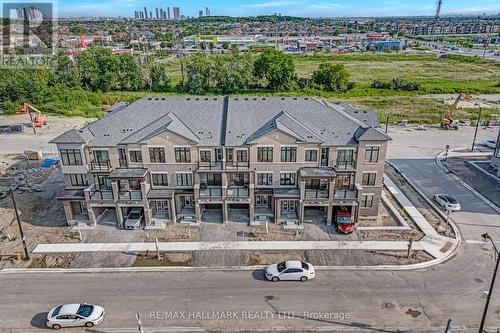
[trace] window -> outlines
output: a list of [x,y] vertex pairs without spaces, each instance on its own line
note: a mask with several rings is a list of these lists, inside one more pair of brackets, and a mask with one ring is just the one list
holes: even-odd
[[362,199],[362,207],[370,208],[373,207],[373,199],[374,195],[372,194],[363,194]]
[[107,150],[93,150],[93,152],[94,158],[98,166],[99,165],[104,165],[108,164],[109,160],[109,154]]
[[366,172],[364,173],[363,174],[362,181],[362,185],[369,186],[375,186],[376,174],[375,172]]
[[318,150],[314,149],[306,149],[305,152],[305,161],[310,162],[316,162],[318,157]]
[[273,148],[271,147],[258,147],[257,150],[257,161],[260,162],[273,162]]
[[151,176],[151,180],[153,185],[156,186],[168,186],[168,174],[164,173],[152,173]]
[[272,186],[272,182],[273,174],[271,173],[257,173],[257,185],[262,186]]
[[211,151],[209,150],[200,150],[200,161],[203,162],[211,162]]
[[219,174],[213,173],[209,173],[208,172],[206,181],[207,186],[221,186],[222,184],[222,178],[220,172]]
[[280,176],[280,185],[285,186],[294,186],[296,183],[296,174],[294,173],[281,173]]
[[226,148],[226,161],[233,161],[233,148]]
[[376,163],[378,162],[379,155],[379,151],[380,147],[376,146],[367,146],[366,149],[365,158],[365,162]]
[[127,167],[127,160],[126,149],[124,148],[118,148],[119,158],[119,163],[120,167]]
[[151,163],[164,163],[166,162],[165,157],[165,152],[164,148],[160,147],[151,147],[153,148],[149,148],[150,160]]
[[96,176],[97,180],[98,188],[100,190],[112,190],[111,180],[108,176],[102,175],[98,175]]
[[337,152],[337,165],[348,164],[353,162],[354,160],[354,149],[339,149]]
[[245,174],[241,173],[233,173],[229,174],[229,186],[245,186],[247,183],[248,185],[248,179],[245,179]]
[[193,178],[191,173],[179,173],[176,175],[177,185],[178,186],[192,186],[193,184]]
[[175,158],[175,162],[178,163],[190,163],[191,161],[190,149],[189,147],[185,147],[183,148],[174,148]]
[[222,161],[223,158],[222,153],[222,148],[215,148],[215,157],[216,161]]
[[64,165],[82,165],[82,161],[81,154],[80,150],[76,149],[61,149],[60,152],[63,166]]
[[347,190],[352,190],[353,188],[353,177],[354,176],[350,175],[341,174],[336,177],[336,189]]
[[498,144],[497,147],[496,147],[494,156],[498,158],[500,158],[500,147]]
[[322,148],[321,149],[321,166],[328,166],[329,160],[328,162],[329,156],[329,149],[328,147],[324,147]]
[[130,162],[133,162],[138,163],[142,162],[142,152],[139,150],[130,150],[129,152],[130,158]]
[[269,196],[265,195],[256,195],[256,205],[259,206],[270,206],[270,201]]
[[86,174],[70,174],[70,180],[71,186],[88,186],[88,182]]
[[281,150],[281,162],[296,162],[296,159],[297,147],[282,147]]
[[238,162],[248,162],[248,152],[247,150],[243,150],[239,149],[241,150],[236,150],[237,163]]

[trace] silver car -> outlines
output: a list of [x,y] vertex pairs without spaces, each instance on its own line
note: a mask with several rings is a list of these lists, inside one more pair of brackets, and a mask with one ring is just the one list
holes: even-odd
[[275,282],[282,280],[290,280],[306,282],[307,280],[315,277],[315,271],[313,265],[309,263],[298,261],[285,261],[280,263],[271,265],[266,268],[265,275],[266,279]]
[[125,229],[136,229],[140,228],[143,218],[142,209],[138,208],[134,208],[130,210],[130,212],[127,217],[124,224]]
[[92,327],[99,324],[103,321],[105,313],[104,309],[100,306],[87,304],[65,304],[51,309],[47,316],[46,326],[57,330],[63,327],[75,327],[79,326]]
[[437,193],[439,194],[435,194],[434,198],[443,208],[444,209],[448,211],[458,211],[462,208],[461,207],[457,200],[453,197],[447,194],[441,193]]

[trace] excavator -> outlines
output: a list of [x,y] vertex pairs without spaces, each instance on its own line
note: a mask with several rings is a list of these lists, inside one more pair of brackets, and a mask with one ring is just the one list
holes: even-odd
[[460,93],[456,99],[453,103],[448,111],[441,121],[440,127],[444,129],[448,129],[453,128],[456,130],[460,129],[459,128],[459,121],[452,116],[457,108],[460,101],[471,101],[472,97],[468,94]]
[[47,125],[46,117],[42,114],[43,113],[28,103],[24,103],[24,105],[20,107],[16,108],[16,114],[29,114],[32,125],[34,128],[38,128],[44,125]]

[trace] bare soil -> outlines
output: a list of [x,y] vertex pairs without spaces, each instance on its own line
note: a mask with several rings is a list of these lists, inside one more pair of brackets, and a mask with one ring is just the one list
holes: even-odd
[[164,266],[189,266],[192,260],[193,254],[189,252],[176,252],[174,253],[162,253],[160,261],[157,259],[156,254],[148,253],[142,253],[137,256],[137,258],[131,267],[141,267]]
[[190,241],[200,241],[200,229],[195,227],[190,227],[189,225],[176,223],[167,225],[165,229],[157,230],[144,230],[144,240],[148,242],[154,241],[157,237],[159,242],[167,242]]

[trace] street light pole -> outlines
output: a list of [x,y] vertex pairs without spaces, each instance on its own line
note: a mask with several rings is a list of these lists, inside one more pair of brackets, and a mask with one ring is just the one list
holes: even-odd
[[10,195],[13,203],[13,207],[15,212],[16,219],[17,219],[18,226],[23,245],[26,260],[29,260],[30,258],[27,246],[25,237],[23,231],[19,216],[17,209],[16,203],[12,189],[11,187],[10,189]]
[[486,318],[489,305],[491,298],[496,277],[500,261],[500,254],[494,242],[490,236],[488,236],[490,235],[486,233],[482,235],[481,235],[484,241],[485,240],[489,239],[493,246],[495,253],[496,257],[496,261],[495,268],[493,276],[488,293],[486,300],[485,306],[483,312],[481,321],[479,329],[479,333],[488,333],[484,330],[484,326]]
[[471,149],[471,152],[475,151],[474,150],[475,143],[478,130],[479,124],[481,119],[482,107],[479,107],[479,111],[478,118],[476,125],[474,136]]

